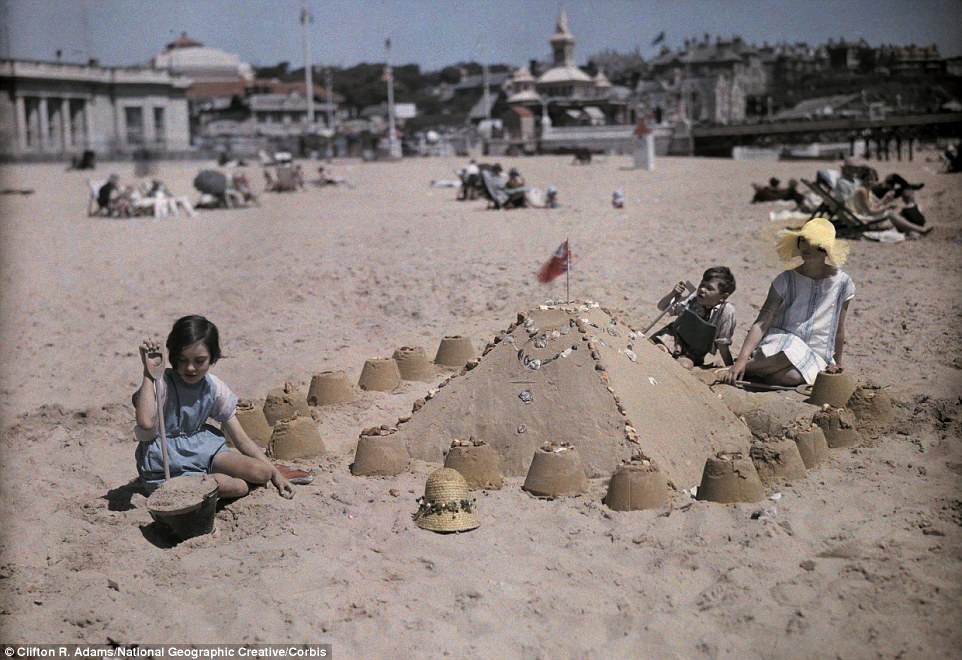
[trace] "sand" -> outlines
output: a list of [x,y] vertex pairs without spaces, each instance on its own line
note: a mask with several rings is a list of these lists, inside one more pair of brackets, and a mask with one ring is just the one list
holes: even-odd
[[[408,471],[393,477],[353,477],[348,470],[361,429],[392,423],[439,382],[404,382],[392,392],[360,392],[356,401],[312,409],[327,453],[298,463],[318,474],[289,501],[264,488],[219,510],[214,533],[173,546],[155,528],[134,480],[131,394],[140,381],[137,345],[146,334],[164,337],[173,321],[184,313],[203,313],[220,326],[224,358],[213,369],[240,397],[257,401],[288,381],[305,393],[314,372],[343,369],[356,381],[365,360],[416,345],[432,356],[443,336],[460,335],[483,347],[521,311],[564,295],[565,277],[541,286],[534,274],[561,241],[569,238],[574,255],[571,296],[598,301],[636,328],[657,317],[655,302],[680,279],[696,280],[709,265],[730,265],[737,279],[738,347],[780,264],[771,249],[776,205],[750,205],[751,181],[812,177],[816,164],[661,158],[653,172],[631,171],[629,158],[598,158],[591,166],[572,166],[568,157],[501,159],[502,166],[518,165],[531,186],[557,186],[562,209],[488,212],[483,202],[455,202],[455,190],[428,187],[431,179],[450,179],[460,160],[423,159],[392,163],[336,163],[332,169],[355,185],[262,196],[261,207],[175,220],[86,218],[86,173],[65,172],[57,165],[3,166],[3,188],[35,188],[36,194],[2,196],[0,415],[3,425],[0,447],[0,638],[13,642],[330,642],[342,657],[394,655],[400,647],[414,655],[579,656],[598,653],[687,657],[935,656],[960,647],[962,418],[962,178],[938,173],[924,152],[916,161],[879,166],[927,184],[917,198],[936,229],[925,239],[893,245],[856,242],[846,269],[859,287],[849,318],[845,366],[892,397],[896,420],[856,449],[836,449],[803,478],[778,486],[779,500],[729,506],[673,497],[671,508],[614,513],[602,503],[608,480],[593,478],[582,496],[546,501],[521,491],[522,477],[508,477],[500,491],[476,491],[479,529],[455,536],[418,530],[411,518],[427,477],[440,464],[414,460]],[[205,163],[161,163],[158,173],[176,194],[191,194],[190,180]],[[610,207],[615,188],[626,190],[626,208]],[[131,164],[114,168],[129,181]]]

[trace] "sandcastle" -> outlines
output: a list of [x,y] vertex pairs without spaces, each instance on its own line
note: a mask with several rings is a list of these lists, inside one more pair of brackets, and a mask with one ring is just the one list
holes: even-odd
[[753,442],[750,452],[750,456],[760,478],[764,482],[802,478],[806,475],[806,468],[797,443],[792,439],[785,437],[759,437]]
[[262,408],[255,406],[253,402],[244,400],[238,402],[235,411],[238,421],[245,432],[259,447],[266,448],[269,444],[272,433],[272,427],[268,422]]
[[697,491],[697,499],[721,503],[756,502],[765,498],[765,492],[754,464],[748,455],[737,452],[721,452],[716,455],[708,458],[705,464],[702,479]]
[[295,412],[292,418],[279,421],[275,424],[269,447],[270,453],[275,459],[286,460],[314,457],[324,453],[325,449],[323,442],[315,424],[310,416],[302,417]]
[[320,406],[351,402],[355,400],[357,394],[344,371],[333,371],[329,370],[314,374],[307,394],[307,403],[312,406]]
[[394,351],[393,358],[396,362],[402,380],[427,382],[433,380],[437,374],[437,369],[430,362],[424,349],[420,347],[403,346]]
[[648,459],[639,453],[616,469],[611,478],[604,502],[611,510],[622,511],[631,511],[657,508],[667,503],[670,499],[671,495],[667,480],[657,467]]
[[393,358],[372,358],[365,361],[358,384],[361,389],[369,391],[389,391],[398,387],[401,383],[401,377],[397,363]]
[[793,428],[786,431],[786,436],[795,441],[798,451],[807,470],[829,457],[829,448],[824,433],[820,427],[811,423],[808,427]]
[[873,384],[861,384],[855,391],[846,406],[853,414],[858,425],[859,431],[865,436],[876,438],[890,430],[897,421],[896,405],[892,398],[883,387]]
[[567,443],[556,444],[548,443],[535,452],[522,488],[535,496],[544,497],[557,497],[580,494],[587,488],[588,482],[581,460],[576,448]]
[[292,418],[295,413],[304,416],[309,416],[310,412],[307,402],[306,396],[296,390],[292,383],[287,382],[282,387],[271,390],[266,398],[263,410],[267,422],[272,426],[281,420]]
[[482,440],[471,438],[465,440],[455,439],[445,458],[444,466],[456,470],[463,475],[470,488],[477,489],[501,489],[503,479],[500,469],[500,457],[496,450]]
[[502,475],[525,477],[536,451],[547,441],[576,443],[587,478],[606,477],[638,449],[653,460],[676,490],[698,485],[706,459],[720,451],[743,451],[747,457],[752,436],[746,426],[702,383],[596,302],[548,303],[523,314],[456,375],[445,380],[414,404],[412,415],[398,419],[398,434],[414,458],[440,463],[453,438],[482,437],[500,454]]
[[809,403],[816,405],[828,404],[834,407],[845,407],[856,389],[858,383],[851,372],[843,370],[839,367],[835,367],[835,371],[823,371],[819,372],[813,384],[810,389]]
[[852,411],[845,408],[833,408],[827,404],[821,410],[817,411],[813,417],[813,422],[821,428],[824,433],[829,448],[846,448],[862,445],[863,439],[857,428],[855,417]]
[[463,367],[471,360],[476,357],[476,352],[469,338],[457,335],[443,337],[435,356],[435,364],[439,366],[457,369]]
[[406,446],[396,434],[396,428],[383,425],[381,427],[364,429],[359,439],[355,454],[355,458],[350,467],[352,474],[359,476],[388,476],[398,474],[406,469],[410,458]]

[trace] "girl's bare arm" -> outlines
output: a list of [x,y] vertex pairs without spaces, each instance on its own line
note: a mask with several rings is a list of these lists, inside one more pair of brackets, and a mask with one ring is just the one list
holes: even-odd
[[782,303],[782,299],[771,285],[763,305],[751,327],[738,355],[725,378],[725,382],[732,383],[742,378],[748,361],[773,323],[777,312]]
[[846,300],[843,304],[839,314],[838,324],[836,334],[834,350],[834,360],[837,366],[842,366],[842,358],[845,339],[845,323],[850,300]]
[[155,381],[163,376],[164,355],[158,341],[150,338],[145,338],[139,348],[140,355],[144,369],[142,386],[134,395],[136,424],[141,428],[149,430],[157,427],[156,383]]

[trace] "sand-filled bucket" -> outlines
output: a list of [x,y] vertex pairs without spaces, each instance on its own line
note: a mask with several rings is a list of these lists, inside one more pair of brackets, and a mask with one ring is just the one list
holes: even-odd
[[471,360],[476,357],[476,352],[469,338],[461,336],[445,336],[440,343],[434,361],[436,365],[452,368],[459,368],[463,367]]
[[291,383],[287,382],[284,386],[270,391],[265,401],[263,411],[268,424],[275,425],[279,420],[290,419],[296,413],[302,416],[310,416],[310,411],[305,396],[298,392]]
[[393,358],[375,358],[366,360],[358,383],[361,389],[369,391],[390,391],[400,386],[401,378],[397,363]]
[[788,437],[794,440],[805,467],[809,470],[829,456],[829,449],[824,432],[819,426],[812,424],[808,429],[792,429],[787,432]]
[[587,488],[588,482],[577,448],[564,444],[562,445],[546,445],[535,452],[523,486],[523,490],[540,497],[555,497],[579,494]]
[[273,457],[280,460],[290,460],[313,457],[323,454],[325,449],[321,436],[311,416],[303,417],[296,414],[293,418],[279,421],[275,424],[270,444],[270,452]]
[[356,397],[356,392],[345,371],[323,371],[314,375],[310,384],[307,397],[307,403],[311,406],[320,406],[352,402]]
[[500,470],[501,458],[497,451],[491,446],[481,441],[472,438],[468,440],[455,440],[445,458],[444,467],[455,469],[464,477],[470,489],[500,489],[504,480]]
[[255,406],[253,402],[249,401],[239,401],[234,412],[238,421],[245,432],[259,447],[266,448],[269,444],[272,433],[272,429],[266,418],[262,408]]
[[177,476],[165,482],[153,492],[147,501],[147,509],[153,519],[180,541],[196,536],[207,534],[213,531],[218,489],[217,482],[213,476],[205,474]]
[[800,390],[809,394],[809,398],[807,402],[816,405],[826,404],[838,408],[845,407],[857,387],[857,381],[850,371],[839,371],[832,373],[823,370],[817,374],[815,381],[810,388],[800,388]]
[[352,474],[359,476],[387,476],[396,475],[406,470],[410,457],[407,447],[400,436],[396,434],[384,435],[363,436],[359,439],[354,461],[350,467]]
[[434,471],[427,479],[424,496],[418,499],[419,509],[413,515],[414,522],[420,528],[437,532],[460,532],[477,528],[479,524],[475,509],[475,501],[468,496],[468,486],[463,476],[455,470],[443,467]]
[[806,467],[795,441],[784,437],[774,437],[766,440],[758,440],[753,443],[750,450],[750,456],[759,476],[763,481],[786,480],[802,478],[806,475]]
[[670,500],[670,491],[666,478],[654,464],[646,460],[627,462],[615,469],[612,475],[604,502],[610,508],[617,511],[632,511],[658,508]]
[[856,427],[855,415],[849,409],[828,407],[815,413],[812,421],[821,428],[824,433],[829,448],[841,448],[854,447],[862,444],[863,439]]
[[765,498],[765,492],[756,469],[750,458],[739,452],[720,452],[716,456],[707,458],[700,486],[698,487],[696,499],[721,503],[756,502]]
[[394,351],[393,358],[396,362],[402,380],[427,382],[433,380],[437,373],[436,369],[430,362],[424,349],[420,347],[403,346]]

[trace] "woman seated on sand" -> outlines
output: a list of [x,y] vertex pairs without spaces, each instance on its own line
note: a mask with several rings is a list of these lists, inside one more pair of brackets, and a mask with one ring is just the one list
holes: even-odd
[[737,358],[722,380],[733,385],[744,378],[775,385],[792,386],[814,382],[816,375],[830,365],[841,365],[845,334],[845,322],[849,304],[855,293],[855,286],[850,276],[839,269],[846,259],[849,245],[836,239],[834,226],[826,218],[813,218],[797,230],[781,230],[776,247],[777,252],[786,262],[801,256],[802,264],[779,274],[772,283],[763,306],[750,329]]
[[804,195],[797,190],[797,181],[794,179],[789,180],[787,187],[781,188],[779,179],[772,177],[766,186],[754,183],[752,185],[755,192],[753,197],[750,203],[755,203],[777,201],[794,201],[797,205],[801,205],[804,200]]
[[846,204],[856,216],[873,224],[873,229],[884,229],[894,226],[902,233],[910,235],[928,233],[933,228],[915,224],[900,214],[899,210],[901,205],[896,199],[896,191],[890,190],[880,200],[873,195],[870,184],[866,183],[858,187]]

